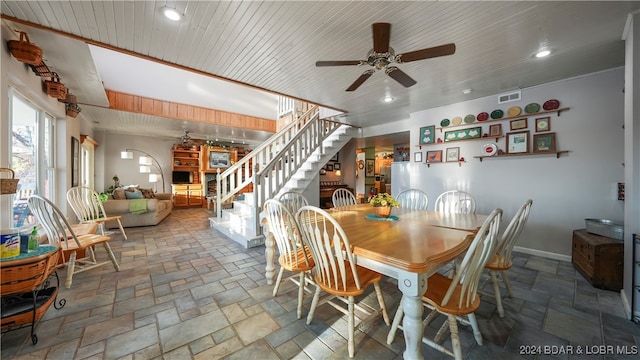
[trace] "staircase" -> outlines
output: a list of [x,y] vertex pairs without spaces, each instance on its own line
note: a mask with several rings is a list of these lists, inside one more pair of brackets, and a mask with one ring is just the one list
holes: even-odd
[[[217,175],[217,217],[210,218],[210,226],[247,248],[259,246],[265,243],[259,216],[262,206],[266,200],[278,196],[287,191],[303,192],[320,170],[359,130],[351,125],[338,122],[331,119],[320,119],[319,107],[315,106],[273,136],[242,159],[222,173]],[[253,193],[243,193],[244,199],[234,200],[232,209],[224,209],[218,205],[236,197],[237,193],[251,183],[253,184]]]

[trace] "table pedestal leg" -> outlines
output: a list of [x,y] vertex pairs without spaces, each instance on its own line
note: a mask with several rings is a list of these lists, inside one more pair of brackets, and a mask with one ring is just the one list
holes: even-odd
[[404,313],[403,324],[403,332],[405,340],[406,348],[405,352],[403,354],[403,359],[423,359],[421,352],[421,346],[423,334],[422,319],[423,309],[421,297],[405,296],[402,304]]
[[274,263],[275,259],[275,240],[271,232],[265,231],[266,236],[265,243],[266,270],[265,277],[266,275],[267,284],[271,285],[274,283],[275,271],[275,267]]

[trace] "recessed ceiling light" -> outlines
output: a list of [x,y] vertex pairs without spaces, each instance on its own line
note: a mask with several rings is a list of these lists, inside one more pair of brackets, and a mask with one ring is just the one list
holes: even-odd
[[181,20],[183,15],[175,9],[166,7],[162,7],[162,13],[163,13],[165,17],[173,21],[177,21]]
[[548,56],[550,53],[550,51],[548,50],[543,50],[539,52],[536,55],[537,58],[540,58]]
[[472,90],[471,88],[467,88],[462,90],[463,94],[469,94],[473,91]]
[[385,96],[383,99],[384,102],[389,103],[395,100],[394,99],[394,98],[390,96]]

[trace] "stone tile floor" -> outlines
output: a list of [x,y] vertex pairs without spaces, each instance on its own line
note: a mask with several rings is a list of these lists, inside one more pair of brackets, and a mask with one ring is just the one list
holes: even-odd
[[[28,329],[6,332],[1,336],[1,359],[342,359],[347,358],[346,322],[339,312],[327,305],[319,308],[311,326],[296,318],[296,287],[290,282],[284,282],[277,297],[271,297],[272,285],[266,285],[264,247],[246,250],[210,228],[207,220],[211,213],[205,209],[177,210],[157,227],[127,228],[128,242],[115,230],[111,243],[122,268],[118,273],[109,265],[76,275],[71,289],[61,289],[59,297],[67,300],[66,306],[60,310],[50,308],[36,330],[39,342],[31,345]],[[507,313],[503,319],[498,316],[493,297],[484,296],[477,316],[484,340],[484,346],[477,345],[470,330],[461,325],[461,341],[466,359],[637,359],[639,355],[617,354],[622,351],[632,352],[640,346],[640,326],[625,319],[619,293],[593,288],[569,263],[516,253],[510,276],[515,298],[503,298]],[[391,345],[386,344],[387,327],[379,318],[373,325],[356,335],[356,359],[401,359],[404,346],[402,330]],[[384,279],[382,287],[391,317],[401,298],[394,279]],[[446,359],[445,355],[423,344],[422,353],[429,359]],[[432,336],[445,318],[439,316],[424,332]],[[375,303],[375,297],[369,292],[366,299]],[[311,296],[306,296],[305,316]],[[451,342],[447,339],[442,343],[449,347]]]

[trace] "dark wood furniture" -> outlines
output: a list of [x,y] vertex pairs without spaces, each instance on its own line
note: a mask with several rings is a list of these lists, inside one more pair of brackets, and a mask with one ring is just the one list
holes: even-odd
[[354,189],[349,187],[345,184],[341,184],[338,182],[321,182],[320,186],[319,195],[319,207],[327,209],[332,207],[332,196],[334,191],[339,188],[345,188],[351,192],[355,194]]
[[572,262],[576,268],[594,287],[616,291],[620,291],[623,286],[623,241],[590,233],[583,229],[573,231]]

